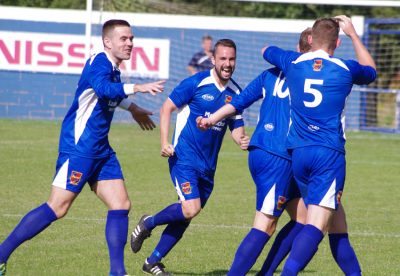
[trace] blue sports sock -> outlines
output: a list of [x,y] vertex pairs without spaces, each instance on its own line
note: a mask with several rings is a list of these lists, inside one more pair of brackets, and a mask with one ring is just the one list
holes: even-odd
[[151,230],[157,226],[160,225],[168,224],[180,221],[185,221],[186,219],[183,214],[182,207],[180,203],[175,203],[168,206],[153,216],[145,220],[144,223],[147,229]]
[[324,236],[322,232],[317,228],[313,225],[307,224],[303,228],[293,241],[291,252],[283,268],[282,275],[297,275],[309,262],[318,250],[318,246]]
[[129,210],[109,210],[108,212],[106,225],[105,232],[109,253],[110,265],[110,275],[125,275],[126,273],[124,263],[124,248],[127,241],[128,229],[128,216]]
[[183,235],[190,223],[190,220],[185,220],[187,221],[178,222],[170,224],[166,227],[161,236],[160,240],[155,249],[148,259],[147,258],[148,263],[153,264],[161,261],[162,258],[166,256],[169,252],[177,243],[181,239]]
[[14,250],[25,241],[30,239],[37,235],[58,218],[46,202],[35,209],[26,214],[6,239],[0,246],[0,263],[6,262]]
[[232,265],[227,275],[230,276],[234,276],[245,275],[251,268],[254,264],[270,237],[268,234],[258,229],[252,228],[245,238],[244,238],[237,251]]
[[340,234],[329,234],[329,239],[331,251],[334,258],[337,263],[343,272],[347,275],[356,276],[361,275],[361,269],[358,260],[354,251],[350,243],[347,232]]
[[293,241],[299,232],[303,229],[304,225],[295,221],[290,220],[279,232],[271,248],[259,274],[260,275],[265,275],[272,276],[274,272],[282,261],[287,255],[290,251]]

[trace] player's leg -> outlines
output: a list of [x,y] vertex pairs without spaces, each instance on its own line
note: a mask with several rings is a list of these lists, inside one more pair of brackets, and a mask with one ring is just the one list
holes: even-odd
[[133,231],[131,237],[131,247],[133,252],[136,253],[140,250],[145,239],[147,239],[150,235],[152,230],[159,225],[172,224],[179,222],[184,223],[196,215],[201,209],[200,195],[199,193],[197,180],[199,176],[197,172],[193,169],[175,164],[170,164],[170,169],[171,179],[174,186],[179,197],[179,201],[168,206],[154,215],[153,216],[147,215],[142,216],[138,224]]
[[[330,221],[338,204],[337,196],[344,186],[345,164],[344,154],[328,148],[320,147],[305,147],[296,149],[293,152],[292,159],[293,169],[296,180],[300,183],[307,183],[308,187],[307,192],[304,199],[308,207],[307,216],[307,223],[296,237],[293,243],[291,252],[284,266],[282,275],[295,275],[307,265],[317,251],[320,243],[328,229]],[[302,189],[302,195],[304,194]]]
[[353,275],[351,276],[361,275],[361,269],[357,257],[353,248],[350,243],[347,228],[346,218],[343,206],[339,204],[338,208],[333,217],[331,225],[329,229],[329,239],[331,251],[334,258],[337,263],[345,275]]
[[[0,246],[0,263],[5,263],[14,250],[22,243],[36,236],[50,225],[54,221],[61,218],[65,215],[86,181],[79,176],[80,183],[75,183],[75,180],[74,176],[78,165],[76,163],[74,158],[64,154],[60,154],[57,161],[56,171],[50,196],[47,202],[32,210],[26,214],[6,239]],[[77,190],[71,191],[71,181],[75,186]]]
[[279,231],[264,263],[258,275],[272,275],[283,260],[289,253],[294,239],[304,226],[306,222],[307,212],[306,207],[302,198],[297,197],[287,203],[286,210],[290,217],[290,221]]
[[108,210],[106,223],[105,234],[109,252],[110,268],[110,275],[115,276],[125,275],[126,273],[124,262],[124,249],[127,241],[128,231],[128,216],[131,204],[123,179],[122,172],[118,161],[115,155],[113,155],[109,158],[105,159],[103,163],[98,168],[92,178],[89,182],[93,191],[102,201],[107,206]]
[[249,168],[256,186],[257,194],[256,212],[253,227],[242,241],[237,250],[231,267],[227,275],[245,275],[252,267],[266,244],[275,231],[277,222],[285,206],[287,197],[287,187],[292,175],[290,161],[268,153],[259,149],[252,149],[249,153]]
[[[205,205],[212,192],[214,184],[213,179],[213,175],[208,175],[197,172],[190,173],[186,171],[185,175],[191,175],[192,180],[191,182],[187,181],[189,179],[176,178],[176,183],[182,183],[176,186],[181,202],[182,208],[184,215],[187,219],[186,220],[169,223],[161,235],[160,240],[153,252],[146,260],[143,269],[148,272],[150,267],[159,266],[161,261],[180,240],[189,225],[192,218],[198,214]],[[164,275],[169,275],[163,269]]]

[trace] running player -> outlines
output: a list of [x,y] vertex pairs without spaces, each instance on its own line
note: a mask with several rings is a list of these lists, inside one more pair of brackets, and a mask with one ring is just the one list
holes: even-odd
[[149,116],[151,112],[140,108],[126,97],[137,92],[148,92],[155,94],[163,91],[163,81],[143,84],[121,84],[119,66],[122,61],[130,58],[133,45],[133,35],[129,23],[123,20],[109,20],[103,24],[102,37],[105,51],[91,57],[86,63],[79,81],[74,100],[62,123],[59,146],[59,153],[50,196],[47,202],[26,214],[12,232],[0,246],[0,275],[6,275],[6,263],[13,251],[22,243],[36,236],[54,221],[65,216],[73,202],[87,182],[96,195],[100,198],[109,209],[107,217],[105,233],[109,251],[110,265],[110,275],[117,276],[126,274],[124,262],[124,248],[127,240],[128,226],[128,215],[131,205],[125,185],[121,168],[115,153],[108,142],[108,135],[115,108],[119,106],[130,111],[133,117],[143,129],[151,129],[155,126]]
[[[165,269],[161,261],[181,238],[192,220],[201,210],[205,205],[210,196],[214,186],[214,176],[216,168],[218,153],[220,149],[226,129],[229,125],[234,141],[245,151],[249,142],[249,137],[245,135],[242,118],[240,114],[220,122],[207,131],[201,131],[196,126],[196,118],[200,116],[207,116],[233,100],[240,92],[239,86],[231,79],[236,63],[236,45],[231,39],[221,39],[215,45],[212,61],[215,67],[211,70],[200,72],[182,81],[172,92],[161,108],[160,115],[161,145],[161,155],[169,158],[169,162],[171,178],[179,197],[179,202],[170,205],[153,216],[144,215],[132,233],[131,240],[131,245],[133,252],[137,252],[141,249],[143,241],[150,236],[151,231],[157,226],[167,224],[158,244],[153,252],[145,261],[142,271],[155,275],[170,275]],[[168,136],[171,114],[178,109],[176,125],[172,145],[168,141]]]

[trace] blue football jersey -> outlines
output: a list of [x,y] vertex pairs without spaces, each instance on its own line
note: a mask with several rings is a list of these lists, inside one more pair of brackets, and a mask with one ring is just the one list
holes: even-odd
[[376,70],[369,66],[364,66],[353,60],[345,60],[329,56],[326,52],[320,50],[303,54],[290,51],[285,51],[276,47],[269,47],[264,53],[264,57],[268,61],[282,70],[286,76],[290,92],[291,108],[291,124],[288,136],[288,148],[292,148],[316,145],[325,146],[345,153],[345,140],[344,131],[342,123],[342,113],[344,109],[346,99],[351,91],[353,84],[368,84],[376,79]]
[[231,79],[225,87],[220,87],[216,81],[212,74],[212,70],[200,72],[182,81],[169,95],[169,99],[179,108],[177,116],[175,129],[172,143],[175,149],[175,156],[171,158],[177,158],[177,163],[193,167],[201,171],[208,173],[214,173],[216,168],[218,154],[228,125],[231,130],[240,127],[244,125],[241,115],[239,114],[231,118],[225,119],[219,122],[210,129],[203,131],[197,128],[196,119],[199,116],[207,117],[229,102],[240,93],[240,87]]
[[249,148],[256,147],[287,159],[291,159],[286,148],[286,140],[289,127],[289,91],[282,71],[275,67],[265,71],[255,78],[241,93],[238,97],[234,98],[231,103],[237,111],[241,112],[259,99],[264,98],[260,108],[259,119],[255,130],[250,141]]
[[108,58],[106,53],[103,52],[93,56],[86,62],[71,106],[64,119],[62,124],[59,145],[59,151],[65,153],[70,153],[86,157],[90,157],[94,158],[107,156],[113,152],[108,140],[108,135],[115,108],[118,106],[122,99],[127,98],[127,88],[130,87],[133,94],[133,89],[131,86],[121,83],[120,76],[120,72],[114,63]]

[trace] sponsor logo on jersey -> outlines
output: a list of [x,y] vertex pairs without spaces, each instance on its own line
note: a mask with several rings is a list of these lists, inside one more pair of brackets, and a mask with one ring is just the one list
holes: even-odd
[[342,191],[338,191],[336,198],[337,198],[337,203],[340,204],[341,203]]
[[201,96],[202,98],[203,99],[207,101],[213,101],[214,100],[214,96],[209,94],[205,94]]
[[322,59],[316,59],[315,61],[314,59],[313,70],[314,71],[321,71],[321,70],[323,66],[322,62],[323,63]]
[[190,182],[185,182],[181,184],[181,188],[183,193],[186,194],[191,194],[192,192],[192,191],[191,187]]
[[227,104],[231,102],[232,100],[232,96],[228,95],[226,95],[225,98],[225,104]]
[[319,130],[320,128],[318,126],[314,125],[309,125],[308,128],[309,130],[314,132]]
[[282,196],[280,196],[278,197],[277,208],[278,210],[282,210],[283,206],[284,205],[286,201],[286,197]]
[[274,129],[274,125],[272,123],[268,123],[264,125],[265,130],[269,131],[273,131]]
[[73,185],[77,185],[81,179],[81,178],[83,174],[83,173],[75,171],[72,171],[70,177],[70,183]]

